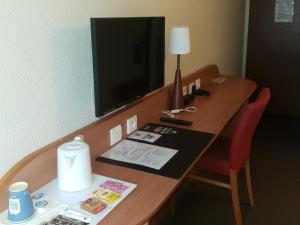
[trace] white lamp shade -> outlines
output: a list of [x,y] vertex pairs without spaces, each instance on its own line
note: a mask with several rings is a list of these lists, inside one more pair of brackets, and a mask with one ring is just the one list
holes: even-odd
[[189,28],[184,26],[176,26],[171,29],[168,52],[172,54],[185,54],[190,53],[190,41]]

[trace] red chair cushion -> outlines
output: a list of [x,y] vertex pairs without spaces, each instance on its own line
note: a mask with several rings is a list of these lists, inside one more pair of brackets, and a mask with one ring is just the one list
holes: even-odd
[[231,141],[231,139],[224,137],[218,137],[214,142],[209,149],[201,158],[198,163],[197,169],[198,168],[201,170],[213,171],[214,172],[228,176],[230,167],[229,160],[229,153]]

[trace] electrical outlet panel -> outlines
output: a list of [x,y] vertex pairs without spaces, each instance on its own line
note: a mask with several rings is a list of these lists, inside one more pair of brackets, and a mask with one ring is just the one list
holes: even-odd
[[201,79],[200,78],[195,81],[196,89],[196,90],[200,89],[201,85]]
[[183,88],[182,86],[183,96],[187,95],[187,86],[183,86]]
[[115,127],[111,129],[110,130],[110,142],[111,146],[118,142],[122,139],[122,128],[120,124]]
[[188,94],[192,94],[192,89],[195,84],[193,83],[195,82],[191,82],[189,85]]
[[127,126],[127,134],[129,134],[136,130],[137,128],[137,115],[135,115],[127,119],[126,128]]

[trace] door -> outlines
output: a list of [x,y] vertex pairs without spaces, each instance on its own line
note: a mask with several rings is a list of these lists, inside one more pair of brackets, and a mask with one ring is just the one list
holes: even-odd
[[[267,86],[271,88],[272,95],[270,103],[267,109],[267,113],[296,117],[300,118],[300,0],[250,0],[249,22],[247,54],[246,67],[246,77],[256,82],[259,88],[263,86]],[[277,17],[275,22],[275,7],[279,13],[283,12],[287,14],[276,14],[279,16],[288,16],[290,12],[294,11],[291,22],[281,22],[282,18]],[[292,10],[290,2],[294,2],[294,10]],[[277,8],[275,6],[277,2]]]

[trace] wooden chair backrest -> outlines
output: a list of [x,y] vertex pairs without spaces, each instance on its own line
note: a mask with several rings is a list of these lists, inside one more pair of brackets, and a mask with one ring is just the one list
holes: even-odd
[[230,164],[230,168],[234,170],[237,174],[243,166],[244,166],[250,155],[253,135],[265,109],[271,97],[271,93],[269,88],[263,88],[259,95],[255,101],[246,105],[241,113],[240,117],[235,129],[232,139],[229,158]]

